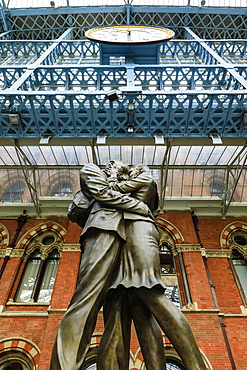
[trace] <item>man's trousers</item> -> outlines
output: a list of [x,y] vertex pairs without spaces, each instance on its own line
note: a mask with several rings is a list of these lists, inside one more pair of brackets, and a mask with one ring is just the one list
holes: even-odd
[[96,323],[98,313],[105,300],[107,291],[115,277],[118,267],[119,257],[122,240],[115,231],[105,231],[92,228],[88,230],[83,240],[84,253],[82,257],[77,288],[73,296],[68,309],[60,324],[53,350],[50,370],[79,370],[85,358],[90,345],[91,339]]

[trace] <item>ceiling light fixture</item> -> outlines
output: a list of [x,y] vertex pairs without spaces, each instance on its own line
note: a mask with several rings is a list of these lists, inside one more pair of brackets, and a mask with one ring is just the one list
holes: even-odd
[[45,145],[49,144],[49,142],[51,138],[51,136],[43,136],[45,137],[41,137],[39,141],[39,145]]
[[211,138],[213,144],[216,145],[220,145],[222,144],[222,140],[220,136],[216,133],[210,133],[209,137]]
[[164,138],[162,134],[155,134],[154,137],[156,146],[158,144],[164,144]]
[[11,124],[16,125],[20,124],[21,122],[20,117],[18,113],[12,113],[14,114],[9,114],[9,119]]
[[96,144],[106,144],[106,141],[107,135],[98,135],[96,140]]

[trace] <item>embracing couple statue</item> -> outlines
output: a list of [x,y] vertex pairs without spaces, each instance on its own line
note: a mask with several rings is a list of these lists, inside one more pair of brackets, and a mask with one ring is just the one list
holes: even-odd
[[105,329],[98,350],[97,370],[128,370],[129,364],[130,330],[133,319],[147,370],[164,370],[166,366],[161,327],[180,356],[187,370],[207,370],[191,329],[184,315],[164,294],[165,288],[161,280],[159,256],[159,233],[154,222],[154,215],[158,205],[157,186],[147,166],[134,166],[130,167],[119,161],[110,161],[104,170],[93,164],[86,164],[80,172],[81,191],[91,204],[90,212],[85,223],[80,240],[83,253],[80,267],[77,287],[67,311],[60,324],[53,350],[50,370],[81,370],[88,350],[99,310],[104,307]]

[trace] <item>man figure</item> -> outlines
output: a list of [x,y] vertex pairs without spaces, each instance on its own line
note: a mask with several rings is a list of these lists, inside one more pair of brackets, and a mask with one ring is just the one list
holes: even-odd
[[81,239],[84,252],[81,263],[79,274],[78,284],[67,311],[59,327],[53,350],[50,370],[80,370],[90,344],[91,338],[96,322],[98,313],[105,299],[106,293],[114,279],[114,275],[117,270],[117,266],[121,245],[126,238],[125,223],[123,217],[124,212],[141,214],[147,216],[150,212],[147,205],[136,199],[127,196],[111,189],[106,178],[116,177],[117,171],[121,174],[127,173],[128,169],[124,164],[117,162],[110,162],[105,171],[107,175],[100,170],[95,164],[89,164],[83,167],[80,174],[81,186],[83,192],[89,199],[93,198],[96,200],[83,230]]
[[[187,370],[206,370],[203,360],[191,329],[186,319],[179,309],[164,295],[164,288],[161,280],[158,244],[159,238],[158,232],[151,217],[135,214],[130,215],[126,214],[126,241],[121,250],[119,271],[115,281],[112,285],[110,294],[112,301],[108,306],[106,321],[106,330],[103,335],[99,348],[98,370],[124,370],[119,366],[118,355],[126,350],[126,345],[130,330],[130,324],[126,315],[132,314],[141,346],[147,348],[148,344],[148,338],[146,338],[146,332],[154,323],[152,316],[153,315],[177,351],[184,363]],[[152,211],[157,210],[157,187],[147,166],[133,167],[130,173],[131,179],[116,184],[115,189],[132,194],[133,198],[140,200],[147,204]],[[147,369],[151,370],[162,369],[162,358],[165,354],[161,351],[157,358],[148,358]],[[109,342],[114,335],[114,329],[123,334],[123,346],[121,351],[121,340],[114,350]],[[125,303],[127,299],[122,297],[130,297],[129,313]],[[142,300],[142,305],[135,296],[136,295]],[[145,330],[141,330],[142,324]],[[145,354],[143,349],[144,359]]]

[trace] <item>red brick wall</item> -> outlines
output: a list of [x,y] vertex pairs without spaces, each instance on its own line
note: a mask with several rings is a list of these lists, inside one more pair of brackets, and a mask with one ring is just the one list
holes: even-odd
[[[9,299],[14,297],[25,264],[20,258],[14,257],[9,260],[3,275],[0,287],[0,305],[4,306],[5,314],[1,315],[0,340],[10,337],[19,337],[26,338],[36,344],[40,349],[39,370],[48,370],[51,352],[58,325],[68,305],[74,291],[76,284],[81,255],[80,252],[63,252],[59,264],[52,299],[49,305],[18,305],[7,303]],[[215,370],[232,370],[220,325],[218,315],[212,295],[201,252],[184,252],[183,257],[192,301],[197,303],[199,309],[194,311],[186,310],[185,314],[190,323],[199,345]],[[247,336],[247,317],[241,314],[240,306],[243,305],[227,258],[213,258],[206,258],[214,287],[220,311],[222,314],[227,333],[237,370],[247,370],[246,348]],[[237,221],[247,222],[247,219],[229,219],[225,220],[213,218],[200,218],[198,226],[202,244],[206,249],[220,249],[220,234],[225,227],[232,222]],[[186,244],[199,244],[190,213],[172,212],[160,216],[175,226],[182,235]],[[68,231],[64,236],[64,244],[77,244],[80,236],[81,229],[64,218],[53,218],[52,220],[64,227]],[[18,240],[28,231],[46,221],[30,218],[23,228]],[[13,237],[17,227],[17,220],[1,220],[10,233],[10,242]],[[97,344],[103,329],[103,321],[102,314],[100,312],[95,330]],[[139,352],[139,344],[133,327],[132,334],[131,350],[134,355]],[[142,361],[142,356],[140,352],[137,357]],[[178,277],[181,279],[181,272]],[[37,316],[32,316],[36,312]]]

